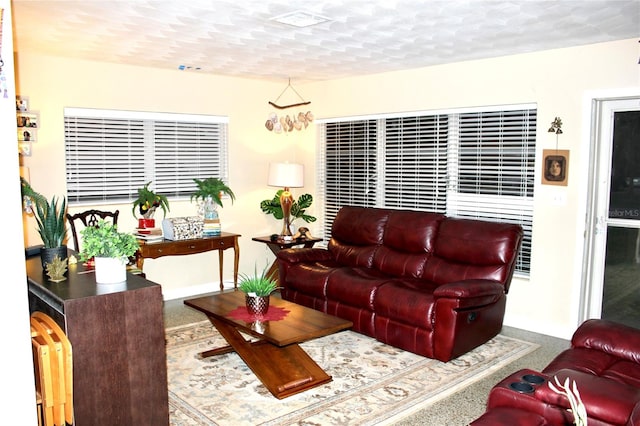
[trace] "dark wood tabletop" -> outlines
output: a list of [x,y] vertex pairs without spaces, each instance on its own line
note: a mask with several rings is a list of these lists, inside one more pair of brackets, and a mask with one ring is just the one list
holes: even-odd
[[352,327],[352,322],[317,311],[282,299],[278,296],[272,295],[270,299],[270,306],[283,308],[289,311],[284,319],[275,321],[262,321],[263,325],[258,330],[248,322],[228,316],[230,312],[241,306],[245,306],[245,293],[238,291],[228,291],[223,293],[187,300],[183,303],[189,306],[238,329],[243,332],[265,340],[277,346],[284,346],[294,343],[298,343],[331,334]]
[[[228,291],[213,295],[186,300],[185,304],[204,313],[230,345],[212,349],[199,354],[203,357],[214,356],[235,351],[275,397],[281,399],[331,381],[332,379],[303,349],[298,343],[340,331],[352,327],[351,322],[283,300],[275,295],[271,297],[270,308],[282,308],[289,311],[284,318],[277,320],[253,320],[245,316],[245,312],[237,309],[246,309],[244,293],[239,291]],[[233,311],[240,312],[246,320],[236,319],[229,314]],[[256,341],[247,340],[242,332],[257,337]]]

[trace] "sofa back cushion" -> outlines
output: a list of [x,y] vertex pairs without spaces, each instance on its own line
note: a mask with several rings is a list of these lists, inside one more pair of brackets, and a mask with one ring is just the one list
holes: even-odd
[[350,206],[344,206],[337,214],[332,225],[332,235],[328,244],[328,248],[335,260],[344,265],[366,267],[371,267],[375,251],[382,242],[385,228],[389,215],[389,210],[383,209],[369,208]]
[[469,279],[488,279],[503,283],[506,293],[515,267],[516,258],[522,237],[522,228],[517,225],[468,219],[448,218],[441,214],[417,211],[345,206],[337,214],[332,225],[332,236],[327,246],[336,261],[343,265],[373,268],[391,276],[401,276],[423,278],[439,285]]
[[423,277],[436,283],[441,284],[469,279],[487,279],[494,280],[503,284],[507,293],[515,266],[516,260],[522,237],[522,228],[518,225],[477,220],[453,218],[446,218],[441,222],[434,247],[434,255],[428,259]]
[[373,260],[373,267],[387,274],[394,276],[407,276],[417,278],[423,274],[425,265],[428,259],[432,255],[439,226],[446,216],[441,214],[404,210],[393,210],[389,212],[389,217],[384,232],[382,246],[375,252]]

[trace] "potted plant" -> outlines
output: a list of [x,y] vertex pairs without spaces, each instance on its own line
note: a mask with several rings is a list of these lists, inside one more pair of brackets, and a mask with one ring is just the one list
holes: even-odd
[[80,231],[82,238],[82,250],[79,257],[83,261],[93,258],[95,267],[96,282],[102,284],[111,284],[126,281],[126,266],[128,262],[128,258],[134,255],[139,248],[139,244],[135,236],[129,233],[121,233],[117,231],[117,226],[101,219],[96,227],[87,227]]
[[169,209],[169,203],[167,197],[161,194],[158,194],[148,188],[152,181],[149,181],[142,187],[138,189],[138,197],[133,202],[132,214],[136,217],[136,210],[143,217],[138,219],[139,223],[138,228],[153,228],[155,225],[155,221],[153,217],[156,210],[159,206],[163,211],[163,215],[164,217]]
[[241,291],[245,293],[245,299],[248,312],[254,315],[262,315],[266,314],[269,308],[270,295],[276,290],[278,289],[277,283],[274,279],[267,277],[266,273],[267,269],[266,267],[259,275],[256,270],[252,276],[241,274],[241,278],[238,287]]
[[[293,219],[291,220],[292,224],[296,219],[301,219],[308,223],[315,222],[316,218],[313,216],[306,214],[306,209],[310,207],[313,201],[313,197],[309,194],[303,194],[299,196],[297,202],[295,199],[292,205],[290,215]],[[284,216],[280,200],[280,196],[283,190],[278,190],[272,199],[263,200],[260,204],[260,207],[263,212],[267,214],[272,214],[277,220],[282,220]]]
[[41,250],[41,256],[43,268],[57,256],[64,261],[67,257],[67,248],[65,243],[66,235],[66,197],[58,198],[54,195],[49,202],[43,195],[34,190],[29,183],[25,179],[21,177],[21,191],[26,212],[30,214],[34,214],[37,224],[38,231],[43,243],[43,247]]
[[209,177],[202,180],[197,178],[193,179],[197,187],[196,191],[191,196],[191,200],[195,199],[197,202],[200,198],[204,202],[207,198],[211,198],[215,203],[221,207],[223,207],[222,201],[221,199],[223,194],[228,194],[232,201],[232,203],[235,199],[235,195],[233,192],[220,178]]
[[231,198],[232,202],[235,200],[235,195],[233,192],[220,178],[209,177],[202,180],[194,177],[193,181],[196,183],[197,189],[191,196],[190,200],[201,200],[200,208],[204,219],[214,220],[218,218],[216,207],[217,206],[223,207],[222,199],[222,195],[226,194]]

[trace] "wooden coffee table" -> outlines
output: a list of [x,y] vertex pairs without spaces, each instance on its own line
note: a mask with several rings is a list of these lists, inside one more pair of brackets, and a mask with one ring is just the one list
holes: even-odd
[[[229,291],[218,294],[186,300],[184,304],[204,313],[230,345],[203,352],[201,356],[206,357],[235,351],[276,398],[281,399],[333,380],[298,344],[305,341],[334,333],[352,327],[352,322],[336,317],[283,300],[275,295],[271,297],[270,306],[286,309],[290,312],[281,320],[252,322],[230,317],[229,313],[241,306],[245,306],[245,295],[239,291]],[[255,341],[245,340],[240,331],[260,339]]]

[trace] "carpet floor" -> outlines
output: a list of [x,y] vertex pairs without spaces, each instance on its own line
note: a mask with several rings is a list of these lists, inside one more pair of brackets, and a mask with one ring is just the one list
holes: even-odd
[[196,323],[167,329],[167,353],[169,388],[170,421],[172,426],[233,425],[285,425],[300,424],[345,425],[367,425],[390,424],[428,406],[498,370],[538,348],[537,344],[501,335],[457,359],[447,363],[422,357],[384,344],[349,330],[300,344],[305,351],[333,378],[332,382],[280,400],[273,397],[235,352],[201,360],[198,354],[205,350],[225,345],[225,341],[207,320]]

